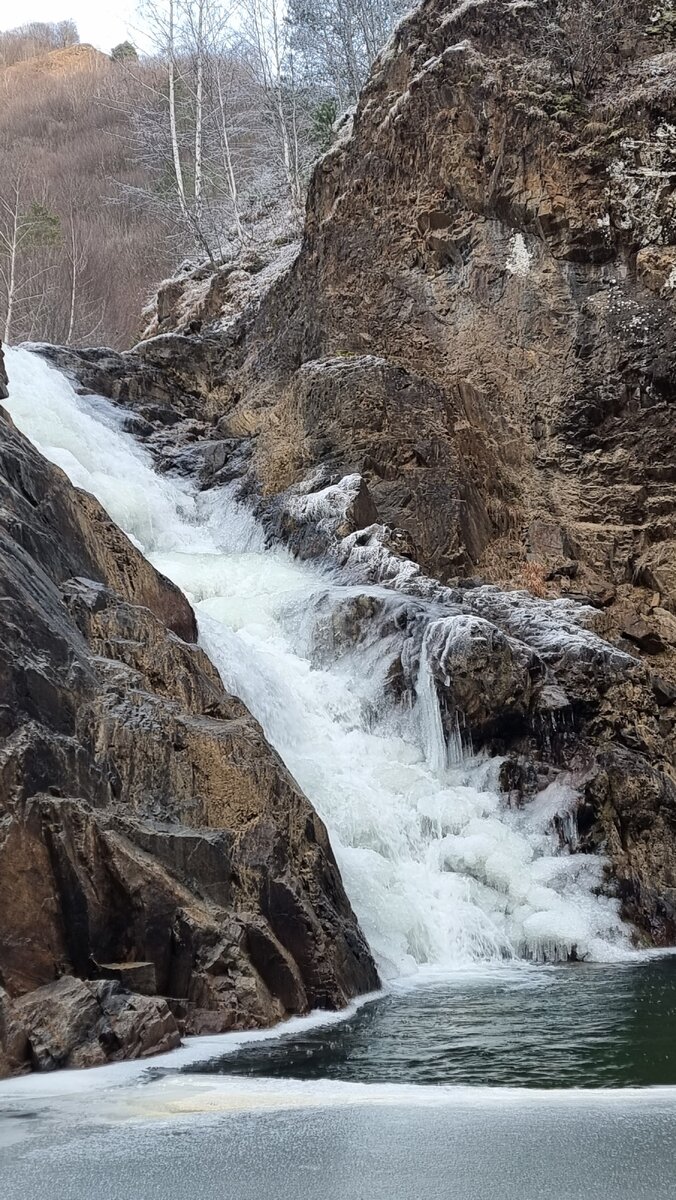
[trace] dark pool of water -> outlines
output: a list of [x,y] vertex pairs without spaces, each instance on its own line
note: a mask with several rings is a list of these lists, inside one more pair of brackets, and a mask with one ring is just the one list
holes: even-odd
[[491,973],[384,995],[341,1024],[310,1030],[304,1034],[246,1045],[236,1053],[190,1068],[193,1072],[389,1083],[498,1085],[547,1088],[676,1085],[676,956],[613,966],[577,964],[563,967]]

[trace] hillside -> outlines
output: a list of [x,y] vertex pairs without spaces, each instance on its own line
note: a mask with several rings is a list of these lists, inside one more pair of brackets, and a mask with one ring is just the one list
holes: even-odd
[[[164,232],[130,199],[131,191],[145,182],[143,171],[129,154],[130,122],[136,84],[124,69],[90,46],[77,44],[45,52],[0,68],[0,153],[4,165],[0,185],[0,330],[8,341],[36,340],[65,341],[74,344],[97,342],[123,347],[134,343],[141,329],[140,314],[153,283],[175,262]],[[15,214],[19,231],[12,313],[8,324],[9,267]]]
[[109,66],[110,61],[109,57],[88,44],[79,43],[75,45],[57,49],[2,67],[2,77],[4,86],[9,90],[19,89],[30,83],[39,83],[46,78],[75,74],[80,71],[92,71],[101,70]]

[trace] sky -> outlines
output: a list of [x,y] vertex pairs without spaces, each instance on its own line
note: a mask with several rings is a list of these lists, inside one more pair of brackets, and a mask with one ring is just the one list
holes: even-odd
[[137,42],[141,40],[136,32],[139,24],[135,0],[23,0],[17,6],[13,0],[0,0],[0,30],[6,30],[35,21],[54,22],[72,18],[77,25],[81,41],[90,43],[105,52],[109,52],[113,46],[127,39]]

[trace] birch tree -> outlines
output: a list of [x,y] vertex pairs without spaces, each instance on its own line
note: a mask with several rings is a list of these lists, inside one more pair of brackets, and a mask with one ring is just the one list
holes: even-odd
[[166,111],[173,183],[172,192],[181,220],[190,232],[196,244],[212,260],[213,250],[204,219],[204,89],[207,21],[221,9],[215,0],[146,0],[142,8],[145,24],[156,49],[158,60],[166,69],[166,94],[160,80],[156,86],[151,84],[144,69],[134,72],[136,80],[140,80],[147,94],[148,105],[137,114],[137,128],[142,157],[149,168],[163,175],[162,138],[152,138],[158,112]]
[[290,28],[285,19],[285,7],[282,0],[243,0],[240,7],[243,39],[249,51],[251,62],[260,83],[261,116],[268,116],[273,134],[273,145],[278,154],[294,212],[299,216],[303,206],[303,165],[299,135],[299,118],[294,56],[290,40]]
[[0,196],[0,283],[4,316],[2,340],[10,343],[18,310],[44,303],[53,264],[42,257],[43,250],[56,244],[60,238],[59,218],[43,204],[34,199],[27,201],[24,191],[23,178],[20,174],[10,181],[7,192]]
[[288,15],[292,41],[305,74],[316,84],[330,92],[341,109],[355,101],[368,76],[372,63],[389,38],[397,22],[409,6],[406,0],[289,0]]

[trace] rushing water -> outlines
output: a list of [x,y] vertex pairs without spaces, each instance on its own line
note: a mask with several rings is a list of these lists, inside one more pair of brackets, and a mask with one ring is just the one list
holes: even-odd
[[[615,901],[598,894],[603,865],[598,857],[562,853],[552,819],[575,799],[569,787],[551,786],[520,812],[508,809],[496,789],[497,761],[468,758],[449,765],[436,702],[423,652],[415,705],[405,711],[386,700],[386,674],[400,648],[395,622],[367,625],[355,645],[336,645],[334,617],[350,598],[369,589],[353,587],[336,575],[294,560],[283,548],[265,549],[262,532],[225,489],[198,493],[188,481],[155,473],[150,457],[123,428],[124,414],[99,397],[78,397],[64,376],[33,354],[20,349],[7,352],[10,394],[7,406],[18,426],[81,487],[93,492],[154,564],[184,589],[196,608],[202,641],[229,688],[248,705],[326,823],[348,893],[386,979],[518,957],[554,961],[569,955],[609,961],[628,949]],[[382,589],[369,590],[394,609],[402,597]],[[430,607],[430,629],[440,615]]]
[[208,1074],[363,1082],[537,1088],[605,1088],[676,1085],[676,958],[666,957],[620,964],[476,971],[412,990],[397,988],[361,1007],[341,1024],[289,1031],[272,1042],[245,1042],[239,1049],[190,1068]]

